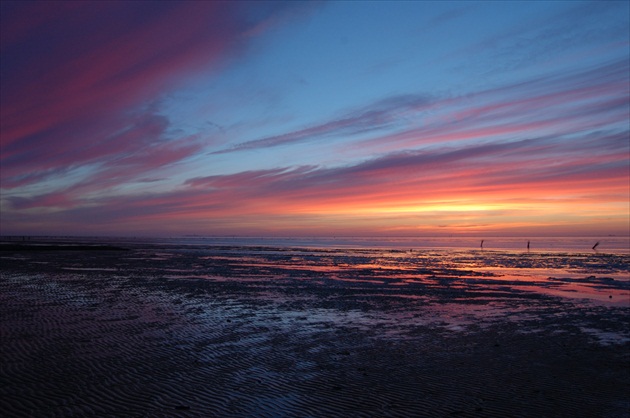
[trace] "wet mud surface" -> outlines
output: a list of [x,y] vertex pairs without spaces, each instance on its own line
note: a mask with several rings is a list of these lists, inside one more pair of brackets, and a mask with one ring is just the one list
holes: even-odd
[[126,251],[3,251],[0,272],[1,367],[0,408],[10,416],[280,417],[381,416],[627,416],[630,405],[630,304],[627,277],[627,255],[522,254],[466,252],[298,249],[255,247],[175,247],[130,248]]

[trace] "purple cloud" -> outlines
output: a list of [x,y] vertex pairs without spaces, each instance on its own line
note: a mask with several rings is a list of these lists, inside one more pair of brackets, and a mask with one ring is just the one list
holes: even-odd
[[379,101],[365,108],[350,112],[337,119],[296,131],[269,137],[253,140],[237,144],[230,148],[214,152],[218,154],[251,149],[266,148],[325,138],[334,135],[341,135],[348,137],[363,133],[381,131],[394,126],[400,125],[400,114],[407,112],[417,112],[428,108],[432,102],[427,96],[419,95],[405,95],[390,97]]
[[[182,152],[187,146],[165,145],[169,120],[147,108],[164,94],[181,83],[185,76],[218,68],[247,49],[253,30],[261,31],[266,22],[294,7],[290,4],[254,4],[246,8],[237,3],[221,2],[179,2],[144,1],[140,2],[2,2],[1,71],[2,78],[0,128],[2,187],[11,188],[46,179],[50,175],[62,175],[66,169],[95,164],[114,165],[119,164],[153,167],[149,162],[138,162],[143,158],[155,158],[160,161],[159,153],[176,150],[174,154],[184,159],[190,152]],[[174,158],[162,158],[163,162],[172,163]]]

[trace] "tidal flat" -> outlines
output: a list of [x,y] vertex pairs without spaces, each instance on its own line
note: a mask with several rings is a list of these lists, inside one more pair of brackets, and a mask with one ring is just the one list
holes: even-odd
[[0,254],[1,387],[0,409],[12,417],[120,416],[125,417],[311,417],[508,416],[625,417],[630,411],[630,286],[627,254],[458,250],[411,250],[372,248],[311,248],[266,246],[190,245],[130,242],[95,248],[50,248],[33,251],[6,247]]

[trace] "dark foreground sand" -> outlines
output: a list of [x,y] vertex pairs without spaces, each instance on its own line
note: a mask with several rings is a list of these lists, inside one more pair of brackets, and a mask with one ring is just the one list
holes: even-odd
[[1,363],[0,415],[8,417],[178,417],[314,417],[457,416],[618,417],[630,416],[630,343],[618,335],[627,335],[629,311],[626,306],[608,306],[516,290],[503,283],[456,286],[462,279],[430,276],[406,286],[375,278],[376,268],[348,268],[346,280],[333,280],[314,263],[307,268],[281,272],[239,259],[205,257],[200,252],[78,251],[4,252],[0,272]]

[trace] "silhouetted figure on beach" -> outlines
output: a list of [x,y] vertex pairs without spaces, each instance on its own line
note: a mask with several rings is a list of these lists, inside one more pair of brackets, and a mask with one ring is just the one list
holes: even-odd
[[593,250],[597,250],[595,249],[599,246],[600,242],[598,242],[600,241],[596,242],[592,248]]
[[528,239],[527,245],[527,249],[529,253],[530,247],[530,241]]

